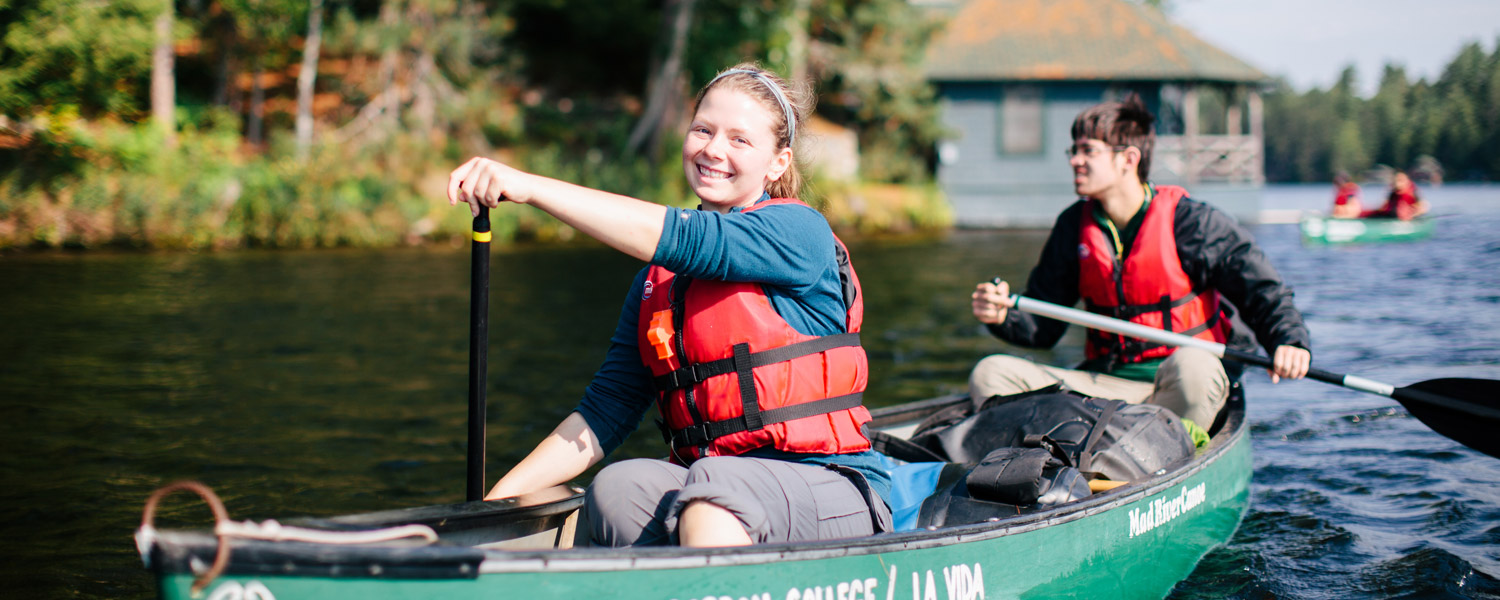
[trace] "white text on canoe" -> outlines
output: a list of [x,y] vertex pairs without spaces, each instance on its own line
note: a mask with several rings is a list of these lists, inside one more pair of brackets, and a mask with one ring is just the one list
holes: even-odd
[[[981,600],[986,597],[982,570],[979,563],[971,565],[959,564],[941,569],[941,580],[933,570],[911,572],[911,600]],[[790,588],[784,595],[785,600],[877,600],[882,597],[886,600],[897,599],[898,568],[892,564],[883,594],[877,595],[881,582],[875,578],[856,579],[827,585]],[[687,600],[773,600],[777,597],[768,592],[749,595],[709,595]],[[939,580],[942,584],[940,591]]]
[[1176,497],[1163,497],[1152,500],[1144,509],[1134,508],[1129,511],[1129,538],[1144,534],[1156,528],[1164,525],[1188,511],[1193,509],[1202,503],[1206,496],[1206,483],[1200,483],[1193,487],[1182,487]]

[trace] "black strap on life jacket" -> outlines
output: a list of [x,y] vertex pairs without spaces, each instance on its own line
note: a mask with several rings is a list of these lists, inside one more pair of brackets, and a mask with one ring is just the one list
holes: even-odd
[[664,438],[672,448],[696,446],[705,444],[714,439],[733,434],[760,428],[769,425],[791,421],[798,419],[855,408],[862,404],[862,391],[856,393],[762,411],[757,408],[757,413],[760,423],[760,427],[750,428],[744,416],[693,425],[680,429],[668,431],[664,429]]
[[[861,346],[860,333],[854,332],[830,335],[754,353],[748,353],[748,344],[736,344],[734,356],[718,360],[688,365],[656,377],[654,381],[659,391],[665,392],[688,387],[704,381],[711,377],[731,373],[741,373],[741,381],[749,379],[747,370],[822,352],[835,348]],[[745,347],[746,354],[741,355],[741,345]]]
[[[760,409],[752,372],[754,368],[787,361],[841,347],[857,347],[861,346],[859,332],[846,332],[752,353],[747,343],[735,344],[732,357],[703,363],[689,364],[653,379],[663,402],[671,391],[682,389],[694,424],[683,429],[672,431],[662,418],[656,422],[671,449],[707,444],[714,439],[735,433],[758,430],[768,425],[854,408],[862,404],[862,393],[856,393],[764,411]],[[715,422],[704,422],[694,402],[692,386],[709,378],[729,373],[737,373],[743,416]],[[848,252],[841,242],[835,239],[835,257],[841,285],[841,296],[846,312],[859,299]],[[690,280],[680,276],[674,278],[672,303],[678,355],[686,358],[682,333],[684,328],[687,284]],[[684,284],[677,286],[679,278]]]
[[768,425],[854,408],[862,403],[862,392],[762,411],[759,405],[752,369],[840,347],[859,347],[859,334],[854,332],[827,336],[755,353],[750,353],[748,343],[734,344],[732,357],[683,367],[654,379],[663,396],[673,390],[686,388],[683,393],[691,394],[693,385],[713,376],[731,373],[737,374],[742,413],[739,417],[713,422],[698,422],[686,428],[673,430],[663,427],[664,438],[671,448],[697,446],[730,434],[761,429]]
[[[690,277],[682,276],[675,276],[672,281],[670,306],[673,312],[673,330],[679,334],[673,336],[678,356],[686,356],[684,337],[679,333],[683,332],[685,321],[685,303],[687,290],[693,281]],[[694,423],[702,423],[704,419],[697,407],[692,388],[684,391],[684,403]],[[660,396],[665,400],[665,392]],[[664,435],[666,430],[663,422],[663,429]],[[664,404],[661,409],[665,409]]]
[[[1152,312],[1160,312],[1162,320],[1162,329],[1172,333],[1172,310],[1187,304],[1205,292],[1207,288],[1197,288],[1175,301],[1165,294],[1157,302],[1135,305],[1103,306],[1086,301],[1086,309],[1092,312],[1124,320]],[[1137,339],[1097,330],[1089,329],[1086,335],[1100,348],[1111,348],[1111,366],[1116,362],[1136,357],[1148,351],[1165,345]],[[1214,310],[1205,322],[1178,333],[1189,336],[1194,336],[1210,329],[1218,324],[1221,317],[1220,310]]]
[[1208,290],[1205,286],[1194,289],[1180,298],[1174,300],[1170,296],[1163,294],[1160,299],[1154,302],[1132,305],[1124,304],[1116,306],[1104,306],[1095,304],[1091,302],[1086,302],[1088,310],[1101,314],[1109,315],[1119,319],[1128,320],[1142,314],[1153,312],[1161,312],[1164,318],[1165,328],[1170,331],[1170,316],[1173,309],[1186,305]]

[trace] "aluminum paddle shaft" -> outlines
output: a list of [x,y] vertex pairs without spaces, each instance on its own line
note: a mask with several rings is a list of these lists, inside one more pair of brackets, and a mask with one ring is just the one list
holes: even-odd
[[[1399,388],[1389,384],[1360,377],[1310,368],[1306,376],[1316,380],[1395,399],[1403,404],[1411,414],[1439,433],[1467,446],[1500,458],[1500,437],[1491,434],[1500,424],[1500,380],[1450,378],[1426,381]],[[1090,328],[1177,347],[1199,348],[1221,358],[1272,369],[1273,361],[1263,356],[1227,348],[1224,344],[1167,331],[1017,295],[1012,295],[1016,310]]]

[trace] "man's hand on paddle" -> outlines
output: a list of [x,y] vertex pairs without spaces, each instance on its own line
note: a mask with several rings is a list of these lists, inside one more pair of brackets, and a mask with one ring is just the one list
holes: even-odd
[[472,215],[477,216],[481,205],[496,209],[501,201],[509,201],[524,204],[528,202],[532,195],[531,184],[534,176],[488,158],[476,157],[466,162],[451,173],[447,189],[447,196],[452,206],[460,202],[469,203]]
[[1287,345],[1277,346],[1273,359],[1273,369],[1268,370],[1273,383],[1277,383],[1281,378],[1294,379],[1304,378],[1310,367],[1311,356],[1309,351],[1299,347]]
[[1004,321],[1009,308],[1014,307],[1014,302],[1010,296],[1009,284],[1003,280],[997,278],[991,282],[985,282],[978,284],[972,295],[972,308],[975,318],[985,324],[998,324]]

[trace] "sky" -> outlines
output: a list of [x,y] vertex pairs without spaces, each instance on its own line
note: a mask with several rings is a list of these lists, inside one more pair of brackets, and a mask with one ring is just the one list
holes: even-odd
[[1500,0],[1172,0],[1170,17],[1203,39],[1235,55],[1270,75],[1285,77],[1299,92],[1315,87],[1330,88],[1344,67],[1353,64],[1357,70],[1359,87],[1365,95],[1373,95],[1386,63],[1404,64],[1409,79],[1425,78],[1433,82],[1464,45],[1477,40],[1488,54],[1494,51],[1500,32]]

